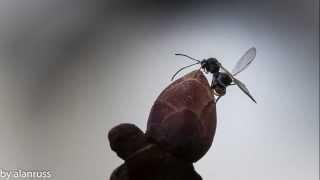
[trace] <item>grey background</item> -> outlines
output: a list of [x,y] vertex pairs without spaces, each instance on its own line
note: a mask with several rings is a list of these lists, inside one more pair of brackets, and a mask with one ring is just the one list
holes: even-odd
[[[237,77],[245,82],[258,102],[257,106],[235,87],[228,88],[227,94],[217,106],[218,126],[213,146],[205,156],[194,165],[205,180],[211,179],[228,180],[234,179],[245,180],[266,179],[316,180],[319,176],[319,6],[319,0],[265,1],[236,0],[216,1],[162,1],[158,0],[114,1],[89,1],[61,0],[50,1],[36,0],[0,0],[0,168],[9,169],[46,169],[51,171],[55,179],[63,180],[76,179],[108,179],[110,172],[123,162],[110,150],[106,136],[109,129],[122,122],[134,123],[144,130],[149,111],[158,94],[169,84],[171,75],[180,67],[189,63],[186,59],[173,56],[175,52],[185,53],[200,59],[213,56],[219,59],[229,70],[245,51],[252,46],[257,47],[257,57],[253,64]],[[185,71],[181,75],[197,67]]]

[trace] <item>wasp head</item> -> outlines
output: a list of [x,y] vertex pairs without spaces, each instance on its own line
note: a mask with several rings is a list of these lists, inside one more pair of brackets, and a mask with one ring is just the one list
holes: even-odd
[[206,59],[202,61],[201,62],[201,67],[206,71],[211,73],[215,73],[219,72],[220,68],[220,67],[219,63],[220,64],[218,60],[214,58],[209,58],[207,59]]

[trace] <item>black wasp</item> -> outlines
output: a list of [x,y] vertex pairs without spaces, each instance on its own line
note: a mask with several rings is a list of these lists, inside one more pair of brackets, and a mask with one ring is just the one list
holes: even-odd
[[[211,88],[214,94],[214,95],[218,96],[217,101],[226,93],[226,87],[230,85],[237,85],[250,99],[256,103],[255,99],[252,96],[247,88],[244,83],[234,77],[248,67],[249,65],[254,59],[256,55],[256,48],[252,47],[239,59],[231,73],[225,68],[222,65],[216,58],[212,58],[204,59],[201,61],[184,54],[174,54],[180,56],[184,56],[194,61],[196,61],[196,63],[183,67],[176,72],[171,79],[172,81],[176,75],[182,70],[195,65],[200,64],[202,69],[206,72],[212,73],[213,77],[212,78]],[[225,72],[220,72],[220,68],[221,69]]]

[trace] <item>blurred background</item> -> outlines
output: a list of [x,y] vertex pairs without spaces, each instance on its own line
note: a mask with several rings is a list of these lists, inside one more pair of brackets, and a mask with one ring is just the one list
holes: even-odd
[[[257,57],[248,69],[237,76],[246,84],[259,104],[255,104],[235,87],[228,88],[227,95],[220,100],[217,106],[218,123],[214,144],[204,158],[195,164],[196,169],[204,180],[257,180],[285,180],[315,180],[319,178],[319,0],[313,0],[267,0],[214,0],[210,1],[180,0],[57,0],[53,1],[33,0],[0,0],[0,167],[8,170],[15,169],[50,170],[54,179],[65,180],[108,179],[111,172],[123,162],[111,151],[107,137],[108,130],[122,122],[133,123],[145,130],[150,108],[160,92],[170,83],[170,78],[177,69],[190,63],[187,59],[174,56],[174,52],[185,53],[198,59],[216,57],[230,70],[246,50],[253,46],[257,47]],[[195,67],[182,72],[180,76],[194,69],[199,67]]]

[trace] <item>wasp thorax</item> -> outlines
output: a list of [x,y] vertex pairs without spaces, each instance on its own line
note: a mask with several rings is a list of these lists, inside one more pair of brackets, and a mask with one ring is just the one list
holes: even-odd
[[220,85],[225,87],[231,84],[232,83],[232,79],[231,78],[228,74],[224,73],[221,72],[221,74],[220,72],[217,78],[218,84],[220,84]]
[[208,72],[213,73],[219,72],[220,67],[219,64],[218,60],[214,58],[208,58],[210,59],[203,60],[201,64],[202,68],[204,69]]

